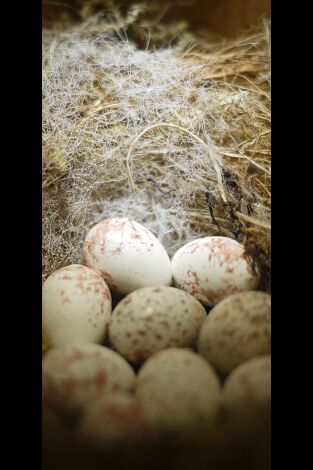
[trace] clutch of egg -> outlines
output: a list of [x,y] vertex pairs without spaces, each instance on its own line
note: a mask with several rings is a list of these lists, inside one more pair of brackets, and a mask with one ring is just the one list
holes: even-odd
[[[79,434],[92,444],[148,436],[151,431],[188,429],[207,423],[215,423],[222,401],[229,416],[244,410],[246,400],[242,377],[250,376],[252,389],[261,381],[268,383],[269,372],[268,359],[253,360],[257,356],[270,354],[270,295],[253,291],[259,286],[260,275],[251,258],[245,254],[244,247],[235,241],[224,237],[207,237],[190,242],[178,250],[171,262],[164,248],[153,234],[136,222],[125,218],[104,219],[87,233],[83,249],[84,265],[73,265],[57,270],[43,284],[43,328],[53,349],[47,352],[43,360],[43,394],[45,402],[60,410],[80,413]],[[126,296],[119,302],[113,311],[110,290]],[[222,390],[216,371],[228,377]],[[137,377],[128,362],[141,366]],[[116,352],[101,345],[108,338]],[[202,304],[214,307],[208,317]],[[250,402],[250,415],[257,404]],[[198,355],[187,348],[198,348]],[[171,287],[172,273],[175,287]]]

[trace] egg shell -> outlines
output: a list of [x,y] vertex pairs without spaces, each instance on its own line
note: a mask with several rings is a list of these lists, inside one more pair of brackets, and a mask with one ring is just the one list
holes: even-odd
[[152,435],[152,429],[146,416],[143,407],[137,398],[129,394],[119,392],[105,396],[87,405],[84,411],[79,427],[79,434],[88,444],[98,446],[115,443],[128,443],[140,440],[142,442]]
[[201,328],[198,343],[198,349],[200,354],[208,360],[217,370],[223,374],[228,374],[238,365],[253,357],[270,353],[271,315],[271,298],[269,294],[263,292],[252,291],[248,292],[243,292],[230,296],[222,301],[211,310]]
[[195,298],[183,291],[169,286],[158,286],[139,289],[125,297],[114,309],[111,316],[109,326],[109,336],[111,343],[115,349],[132,363],[140,364],[152,354],[157,351],[171,347],[191,347],[195,345],[200,328],[206,317],[205,309]]
[[86,237],[83,248],[84,264],[99,271],[113,291],[122,294],[127,294],[142,287],[157,285],[171,285],[172,273],[170,260],[164,247],[152,233],[140,224],[127,218],[112,218],[103,220],[89,231]]
[[240,365],[233,370],[226,380],[222,391],[223,395],[224,407],[228,417],[235,419],[241,426],[244,424],[256,424],[265,418],[270,419],[271,407],[271,357],[269,355],[253,358]]
[[42,365],[43,375],[43,394],[46,402],[62,410],[71,411],[80,410],[85,404],[106,394],[115,391],[129,391],[133,389],[135,380],[135,374],[131,367],[119,354],[105,347],[95,344],[83,343],[52,349],[44,356]]
[[82,265],[70,265],[56,271],[47,278],[43,285],[42,294],[42,325],[49,342],[49,346],[57,347],[82,342],[89,342],[100,343],[105,339],[107,332],[107,328],[112,308],[111,294],[107,285],[101,276],[90,269]]
[[144,364],[139,371],[137,378],[135,394],[140,398],[151,421],[155,426],[165,430],[185,431],[216,420],[220,408],[221,396],[220,383],[212,367],[200,356],[188,349],[170,348],[154,354]]
[[181,247],[175,254],[172,259],[172,266],[174,282],[176,286],[188,292],[206,305],[213,306],[229,295],[237,292],[256,289],[260,281],[260,275],[258,270],[253,270],[253,262],[251,258],[245,254],[244,246],[232,239],[225,237],[212,236],[195,240]]

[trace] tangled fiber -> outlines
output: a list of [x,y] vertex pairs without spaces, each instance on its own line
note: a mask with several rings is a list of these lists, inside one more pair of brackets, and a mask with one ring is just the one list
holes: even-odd
[[80,263],[82,243],[89,228],[105,217],[127,216],[141,223],[153,232],[165,246],[171,256],[182,245],[195,238],[211,235],[229,236],[243,243],[263,268],[263,289],[269,290],[270,256],[270,64],[269,23],[263,24],[233,40],[217,40],[204,34],[196,36],[182,23],[167,25],[151,19],[149,13],[153,6],[141,6],[132,6],[126,16],[113,6],[97,13],[85,11],[80,22],[73,24],[63,21],[43,30],[43,278],[47,277],[54,270],[70,263]]

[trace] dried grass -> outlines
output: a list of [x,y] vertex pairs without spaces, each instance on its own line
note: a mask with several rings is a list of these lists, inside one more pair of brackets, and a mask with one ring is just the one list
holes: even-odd
[[183,24],[165,25],[150,18],[150,8],[135,6],[124,16],[112,6],[111,10],[90,16],[90,10],[82,12],[83,20],[73,25],[64,21],[43,30],[43,278],[65,264],[81,262],[81,247],[86,233],[90,227],[105,217],[128,216],[140,222],[155,233],[171,255],[183,244],[197,237],[222,234],[240,240],[262,265],[264,273],[263,289],[269,290],[270,257],[270,69],[269,24],[264,24],[232,41],[216,41],[204,35],[195,36]]

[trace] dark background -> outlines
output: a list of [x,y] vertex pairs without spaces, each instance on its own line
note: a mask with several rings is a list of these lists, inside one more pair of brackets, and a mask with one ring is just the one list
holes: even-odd
[[[254,25],[263,17],[269,18],[270,14],[270,0],[176,0],[157,0],[158,5],[167,4],[171,5],[165,16],[165,20],[186,20],[189,22],[191,29],[207,29],[214,33],[224,36],[230,36],[234,35],[240,30],[246,29]],[[43,1],[43,20],[44,24],[54,20],[60,15],[65,8],[74,13],[80,5],[89,1],[75,0],[64,0],[60,3],[51,1]],[[135,3],[139,3],[140,0],[119,0],[115,2],[123,8]],[[104,0],[96,2],[100,7],[108,3]]]

